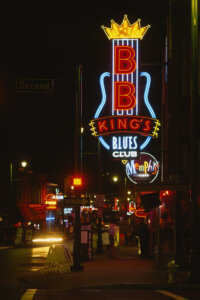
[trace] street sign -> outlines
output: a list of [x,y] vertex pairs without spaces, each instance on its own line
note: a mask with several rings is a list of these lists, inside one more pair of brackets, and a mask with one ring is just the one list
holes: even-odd
[[64,205],[67,206],[89,206],[90,204],[90,200],[89,198],[81,197],[73,197],[69,198],[65,198],[65,202]]
[[97,217],[102,218],[103,214],[103,209],[102,208],[98,208],[97,215]]
[[16,92],[31,93],[49,93],[53,91],[53,85],[54,81],[50,79],[29,78],[17,78],[16,81]]

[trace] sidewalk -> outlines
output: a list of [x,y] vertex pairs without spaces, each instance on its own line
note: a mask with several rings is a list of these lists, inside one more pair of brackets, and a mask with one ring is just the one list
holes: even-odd
[[8,246],[0,245],[0,250],[10,249],[14,248],[12,246]]
[[[21,283],[29,288],[57,289],[80,288],[115,288],[116,286],[122,288],[138,288],[142,289],[146,288],[150,289],[161,288],[189,288],[189,284],[187,282],[187,272],[177,272],[177,284],[168,284],[168,277],[167,270],[165,269],[160,270],[156,268],[154,259],[142,259],[137,253],[137,248],[130,245],[123,245],[115,249],[115,258],[111,259],[108,254],[108,250],[105,250],[103,254],[95,254],[93,260],[83,263],[85,269],[81,272],[71,272],[62,274],[56,273],[33,272],[25,278],[22,278]],[[200,285],[193,287],[200,289]]]

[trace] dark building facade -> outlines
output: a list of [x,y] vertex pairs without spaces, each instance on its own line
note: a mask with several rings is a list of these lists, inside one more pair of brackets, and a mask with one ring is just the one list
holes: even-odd
[[[199,146],[200,130],[200,124],[198,114],[199,110],[200,92],[200,56],[199,52],[200,38],[200,28],[198,21],[200,14],[199,1],[177,0],[172,0],[168,2],[168,16],[166,20],[166,38],[163,47],[162,78],[162,104],[161,108],[162,114],[162,174],[160,187],[156,187],[162,191],[168,191],[168,197],[165,193],[164,202],[166,208],[165,212],[159,211],[158,238],[157,260],[159,264],[165,262],[171,257],[176,258],[178,264],[190,267],[194,264],[191,257],[195,255],[196,264],[199,265],[200,247],[198,241],[200,237],[199,226],[199,214],[200,210],[199,201],[199,160],[200,150]],[[168,240],[167,247],[164,246],[166,238]]]
[[199,191],[200,165],[199,161],[200,150],[199,146],[200,136],[199,108],[200,94],[200,27],[198,22],[200,14],[200,5],[199,1],[179,0],[170,0],[168,3],[168,11],[163,31],[164,37],[162,47],[162,58],[161,69],[162,85],[161,118],[162,127],[161,130],[161,156],[160,165],[161,177],[154,184],[144,186],[134,185],[134,191],[142,193],[159,192],[161,205],[151,210],[149,214],[150,248],[150,254],[154,255],[157,266],[166,265],[170,259],[175,259],[180,266],[188,268],[190,274],[196,274],[199,267],[200,258],[200,245],[198,241],[200,240],[200,196]]

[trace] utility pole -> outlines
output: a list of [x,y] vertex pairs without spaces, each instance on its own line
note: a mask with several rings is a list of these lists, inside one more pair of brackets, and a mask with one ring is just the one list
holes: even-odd
[[[96,252],[97,254],[101,254],[105,253],[103,251],[102,234],[101,224],[102,222],[102,215],[101,217],[102,212],[102,208],[98,208],[98,219],[97,234],[98,232],[97,247]],[[98,140],[98,193],[101,193],[102,186],[101,177],[102,179],[101,168],[101,158],[100,153],[101,147],[99,139]]]
[[13,165],[11,161],[9,164],[9,200],[10,208],[11,222],[14,222],[14,207],[15,203],[13,203]]
[[[82,139],[81,135],[82,115],[82,67],[83,66],[79,65],[76,70],[77,87],[76,96],[76,114],[75,135],[75,156],[74,175],[77,176],[77,175],[82,177]],[[77,272],[79,271],[83,271],[83,265],[81,265],[81,233],[80,212],[80,206],[78,205],[76,206],[75,207],[75,216],[74,237],[73,262],[73,266],[71,267],[71,271]],[[74,195],[77,197],[77,196],[81,197],[81,190],[77,190],[79,194]]]
[[198,98],[198,0],[191,0],[191,65],[191,122],[190,133],[191,139],[190,143],[191,167],[190,183],[191,189],[191,242],[190,265],[189,280],[193,283],[200,283],[200,223],[200,211],[198,202],[199,190],[199,125],[199,107],[200,109]]
[[127,179],[125,176],[124,181],[124,198],[123,196],[124,200],[124,207],[125,205],[124,209],[125,208],[124,212],[124,216],[126,220],[127,214]]

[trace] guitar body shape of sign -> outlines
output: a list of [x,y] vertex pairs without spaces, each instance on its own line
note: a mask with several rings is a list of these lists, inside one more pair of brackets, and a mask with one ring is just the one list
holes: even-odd
[[[111,28],[102,27],[108,37],[112,42],[112,68],[111,72],[105,72],[100,77],[100,85],[102,97],[101,102],[97,109],[93,119],[90,123],[92,134],[97,137],[103,146],[112,153],[112,157],[119,159],[126,163],[131,159],[139,158],[140,154],[147,146],[150,142],[152,138],[157,138],[160,124],[159,120],[156,118],[156,114],[149,101],[149,92],[151,81],[151,76],[146,72],[139,72],[139,40],[141,40],[150,26],[140,28],[140,19],[131,25],[125,14],[122,24],[120,26],[112,20]],[[143,99],[140,99],[140,78],[146,79],[144,91]],[[140,113],[141,109],[145,114]],[[130,180],[132,176],[128,176]]]

